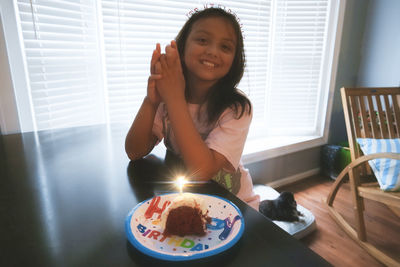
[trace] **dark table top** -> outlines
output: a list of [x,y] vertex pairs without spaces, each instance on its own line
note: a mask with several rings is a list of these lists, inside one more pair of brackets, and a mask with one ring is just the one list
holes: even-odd
[[[130,162],[124,151],[124,142],[125,132],[116,126],[92,126],[0,136],[0,266],[187,266],[188,262],[171,262],[159,260],[143,254],[130,244],[124,231],[124,221],[128,213],[139,203],[154,196],[176,190],[161,181],[170,175],[162,160],[165,151],[163,147],[156,148],[153,155],[135,162]],[[244,217],[245,229],[242,237],[233,247],[217,255],[189,262],[192,266],[304,266],[325,266],[329,264],[321,257],[282,230],[268,219],[213,182],[187,187],[187,191],[216,195],[232,201],[241,211]]]

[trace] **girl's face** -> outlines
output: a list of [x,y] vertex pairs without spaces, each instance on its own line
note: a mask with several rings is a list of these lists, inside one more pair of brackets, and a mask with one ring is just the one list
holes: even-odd
[[235,55],[236,47],[236,35],[233,27],[226,19],[218,17],[211,17],[207,18],[201,19],[194,23],[185,44],[184,60],[187,70],[188,82],[200,86],[210,87],[229,72]]

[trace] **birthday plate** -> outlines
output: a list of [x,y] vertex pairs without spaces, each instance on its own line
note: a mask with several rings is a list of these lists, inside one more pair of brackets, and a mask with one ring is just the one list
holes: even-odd
[[[154,197],[154,202],[151,198],[138,204],[127,216],[125,220],[125,228],[128,239],[138,250],[150,256],[164,260],[177,261],[190,260],[202,258],[217,254],[230,248],[239,240],[243,233],[244,229],[244,219],[239,209],[231,202],[223,198],[216,196],[201,194],[195,194],[199,197],[202,198],[208,209],[208,215],[212,220],[210,224],[207,224],[206,235],[202,237],[191,235],[182,237],[173,235],[168,237],[163,236],[159,217],[165,209],[167,205],[166,201],[172,201],[179,193],[174,193]],[[144,216],[147,210],[147,214],[148,219]]]

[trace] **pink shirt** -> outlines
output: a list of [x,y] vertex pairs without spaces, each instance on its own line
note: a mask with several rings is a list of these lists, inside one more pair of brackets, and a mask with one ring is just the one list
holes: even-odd
[[[235,174],[226,170],[222,170],[212,179],[233,193],[242,200],[247,203],[258,211],[259,200],[259,196],[254,194],[252,180],[250,175],[247,169],[245,169],[241,161],[241,157],[248,132],[252,117],[252,114],[244,113],[240,119],[236,119],[234,111],[230,108],[226,109],[214,125],[208,125],[204,119],[204,113],[199,115],[200,106],[197,104],[188,104],[188,109],[195,126],[202,138],[210,149],[212,149],[223,155],[229,161],[236,171]],[[175,137],[170,126],[165,105],[161,102],[156,114],[153,127],[153,134],[161,141],[164,137],[164,142],[167,148],[177,155],[180,155],[179,149],[176,143]]]

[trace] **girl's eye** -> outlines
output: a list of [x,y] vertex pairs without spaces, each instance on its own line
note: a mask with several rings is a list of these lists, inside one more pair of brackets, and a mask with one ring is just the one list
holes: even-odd
[[198,43],[202,44],[206,44],[207,42],[208,41],[204,38],[199,38],[197,39]]
[[225,52],[231,52],[233,50],[231,46],[227,45],[222,45],[222,50]]

